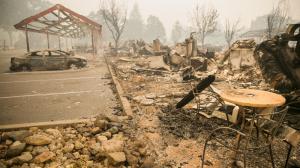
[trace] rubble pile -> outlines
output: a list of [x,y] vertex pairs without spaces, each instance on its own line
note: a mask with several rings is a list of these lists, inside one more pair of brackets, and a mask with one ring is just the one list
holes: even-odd
[[118,56],[129,56],[133,57],[140,56],[160,56],[166,54],[170,47],[162,45],[159,39],[155,39],[152,44],[150,43],[146,43],[145,41],[141,40],[131,40],[125,41],[121,47],[117,49],[111,47],[108,55],[115,56],[116,51]]
[[[146,157],[147,149],[142,148],[146,146],[139,144],[134,145],[135,141],[132,139],[128,140],[123,131],[128,120],[128,116],[117,116],[112,115],[108,116],[98,116],[94,122],[89,122],[71,125],[72,126],[43,129],[33,127],[28,129],[13,131],[1,132],[0,157],[0,168],[11,167],[20,167],[24,168],[39,167],[46,167],[50,168],[63,167],[71,168],[72,167],[120,167],[130,165],[134,167],[143,162],[141,160],[141,155]],[[129,145],[131,149],[138,145],[137,151],[133,152],[135,150],[127,150]]]
[[[212,85],[224,90],[229,87],[238,88],[250,88],[254,89],[274,91],[265,81],[258,66],[243,64],[237,69],[232,68],[230,62],[219,64],[224,55],[221,52],[214,56],[208,58],[205,54],[199,54],[187,58],[186,53],[187,49],[185,43],[179,43],[168,52],[168,54],[161,56],[150,56],[145,57],[141,55],[134,57],[110,57],[111,61],[120,83],[133,110],[133,121],[131,137],[149,137],[149,141],[145,140],[147,146],[151,146],[153,157],[157,158],[155,162],[160,167],[197,167],[200,162],[199,155],[203,146],[205,139],[212,129],[223,125],[227,127],[227,121],[218,118],[216,111],[223,111],[218,104],[218,100],[213,97],[198,95],[182,109],[175,109],[175,105],[191,90],[202,80],[209,75],[215,75],[216,79]],[[209,165],[213,167],[218,167],[221,165],[229,165],[228,151],[215,145],[209,153]],[[258,167],[262,165],[266,167],[271,166],[265,160],[268,156],[266,151],[262,150],[250,157],[251,161],[247,162],[247,167]],[[275,149],[277,160],[276,165],[280,166],[284,165],[281,161],[286,159],[285,145],[281,140],[277,140]],[[244,50],[253,52],[255,44],[254,41],[249,40],[247,41],[239,41],[234,44],[242,54]],[[300,156],[298,150],[293,150],[292,154],[291,161],[295,161]],[[228,136],[226,140],[233,140],[236,138]],[[203,93],[208,94],[210,89],[205,89]],[[146,160],[145,157],[140,160]]]

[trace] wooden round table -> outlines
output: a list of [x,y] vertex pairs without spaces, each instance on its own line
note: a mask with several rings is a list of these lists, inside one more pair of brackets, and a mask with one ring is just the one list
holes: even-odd
[[227,90],[222,90],[219,94],[220,97],[224,100],[231,103],[241,106],[255,107],[260,108],[260,107],[264,108],[269,107],[275,107],[283,105],[286,101],[284,97],[280,95],[270,92],[258,90],[250,89],[231,89]]

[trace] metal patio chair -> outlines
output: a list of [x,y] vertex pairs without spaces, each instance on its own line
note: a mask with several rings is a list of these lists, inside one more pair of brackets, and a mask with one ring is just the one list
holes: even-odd
[[[268,147],[273,168],[275,167],[272,149],[272,143],[279,129],[282,125],[285,117],[288,110],[288,105],[284,108],[279,110],[274,110],[273,112],[260,114],[254,109],[248,109],[241,110],[242,116],[242,122],[240,128],[228,127],[220,127],[213,130],[208,137],[205,142],[201,160],[202,160],[202,168],[204,167],[206,150],[208,145],[208,142],[213,140],[225,147],[235,152],[234,156],[236,160],[237,154],[243,154],[243,163],[246,168],[246,162],[247,152],[255,149],[264,148]],[[235,145],[231,142],[227,142],[225,136],[229,135],[236,135]],[[247,123],[249,126],[246,127]],[[253,131],[256,130],[256,133]]]

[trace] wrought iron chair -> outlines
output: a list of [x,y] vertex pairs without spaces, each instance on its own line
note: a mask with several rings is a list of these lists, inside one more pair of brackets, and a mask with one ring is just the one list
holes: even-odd
[[[214,140],[218,143],[227,148],[235,152],[235,156],[239,153],[243,154],[243,163],[246,168],[246,158],[247,152],[255,149],[268,147],[269,148],[271,163],[272,161],[272,167],[275,167],[273,155],[272,150],[272,143],[279,129],[282,125],[288,109],[288,105],[284,108],[279,110],[274,110],[273,112],[260,114],[254,109],[245,109],[241,110],[242,114],[242,121],[240,129],[232,127],[220,127],[212,131],[206,140],[203,151],[201,161],[202,159],[202,168],[204,167],[206,150],[208,145],[208,142]],[[229,144],[232,142],[227,142],[224,137],[224,136],[228,135],[236,135],[235,145]],[[258,145],[258,143],[253,144],[253,146],[250,146],[252,142],[257,142],[261,141]],[[264,138],[263,140],[260,135],[259,137],[260,133]],[[245,127],[247,123],[250,127]],[[254,134],[254,129],[256,130],[256,134]],[[241,143],[243,140],[243,144]]]

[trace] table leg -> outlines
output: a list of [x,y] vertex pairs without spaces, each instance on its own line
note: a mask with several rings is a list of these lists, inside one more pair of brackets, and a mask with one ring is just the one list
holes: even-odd
[[[240,134],[237,134],[235,142],[236,146],[236,151],[234,152],[233,159],[236,160],[238,151],[240,146],[241,136]],[[240,111],[239,113],[242,113],[242,121],[241,126],[241,130],[242,132],[245,126],[245,122],[246,118],[245,110],[241,107],[239,107]]]

